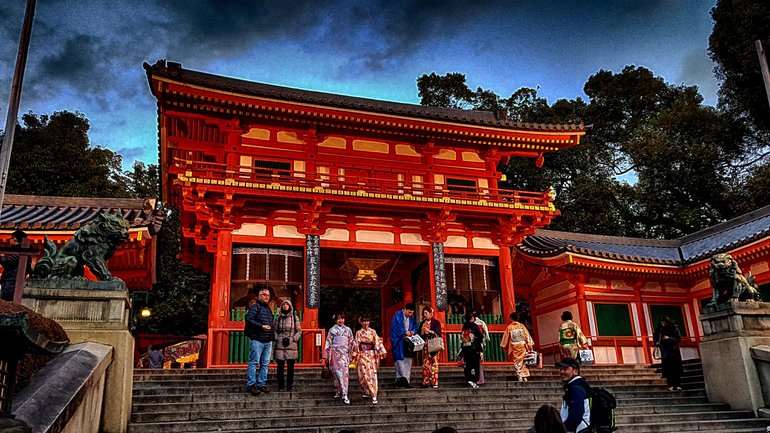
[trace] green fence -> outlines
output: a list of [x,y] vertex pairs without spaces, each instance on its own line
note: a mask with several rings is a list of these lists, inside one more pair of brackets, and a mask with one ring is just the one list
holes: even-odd
[[[228,362],[232,364],[245,364],[249,362],[250,348],[250,344],[251,340],[247,337],[243,331],[229,331],[229,341]],[[298,358],[297,363],[303,363],[303,339],[300,339],[298,343],[299,358]]]
[[[507,361],[507,357],[505,351],[499,346],[503,336],[503,333],[490,333],[490,340],[485,343],[484,350],[484,360],[488,362],[503,362]],[[456,361],[458,353],[460,352],[461,344],[460,333],[445,333],[446,338],[447,352],[448,359],[451,361]]]
[[[229,339],[228,362],[232,364],[243,364],[248,363],[250,352],[250,340],[243,331],[229,331]],[[246,309],[231,309],[230,321],[245,321]],[[301,363],[303,359],[303,338],[298,343],[299,356],[298,363]],[[303,314],[302,310],[296,312],[301,322]]]
[[[503,315],[486,314],[482,314],[478,316],[482,320],[488,325],[495,324],[504,324]],[[463,314],[447,314],[446,324],[464,324],[465,320]]]

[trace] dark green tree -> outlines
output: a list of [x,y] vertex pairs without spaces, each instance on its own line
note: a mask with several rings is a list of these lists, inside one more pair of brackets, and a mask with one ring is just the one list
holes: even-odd
[[709,55],[716,64],[715,72],[720,83],[719,104],[739,118],[746,118],[759,130],[770,134],[770,109],[766,95],[755,45],[755,40],[760,40],[765,50],[770,52],[770,2],[763,0],[718,0],[710,12],[714,25],[709,40]]
[[146,164],[137,160],[133,165],[131,171],[124,172],[124,177],[127,188],[135,198],[160,198],[160,174],[158,165],[154,164]]
[[180,261],[177,256],[180,248],[180,223],[178,209],[164,209],[165,219],[158,235],[157,267],[157,281],[149,295],[148,305],[152,310],[152,315],[149,319],[137,321],[136,333],[154,333],[190,336],[206,333],[209,307],[210,285],[209,276]]
[[[538,93],[538,89],[522,88],[506,99],[498,98],[498,105],[507,109],[509,118],[524,122],[549,123],[584,122],[592,126],[579,146],[547,155],[543,167],[537,170],[530,159],[513,158],[501,169],[507,174],[509,188],[542,191],[553,185],[557,192],[556,205],[563,215],[551,224],[552,229],[612,235],[673,238],[702,229],[736,215],[741,209],[735,206],[734,195],[749,172],[744,162],[754,147],[748,130],[729,113],[705,106],[695,87],[670,85],[645,68],[630,66],[618,73],[602,70],[590,77],[584,89],[590,100],[559,100],[550,106]],[[463,78],[449,80],[454,86],[444,94],[469,95],[474,93],[461,89],[466,79],[460,74],[452,74]],[[420,88],[423,101],[450,101],[431,97],[428,93],[436,88]],[[443,82],[432,73],[430,82],[439,88]],[[486,109],[470,99],[466,98],[472,109]],[[631,182],[619,180],[630,176]]]
[[90,126],[87,118],[80,112],[61,111],[48,115],[37,115],[30,112],[23,115],[21,124],[17,128],[9,168],[9,175],[6,191],[11,194],[49,195],[58,196],[127,197],[131,194],[125,186],[121,167],[122,159],[121,155],[106,148],[91,145],[88,135]]

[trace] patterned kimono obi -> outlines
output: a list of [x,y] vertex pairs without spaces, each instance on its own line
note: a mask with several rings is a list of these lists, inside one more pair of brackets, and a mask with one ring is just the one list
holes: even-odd
[[587,339],[577,324],[571,320],[567,320],[560,325],[559,332],[559,340],[564,356],[577,359],[579,355],[579,349],[587,344]]

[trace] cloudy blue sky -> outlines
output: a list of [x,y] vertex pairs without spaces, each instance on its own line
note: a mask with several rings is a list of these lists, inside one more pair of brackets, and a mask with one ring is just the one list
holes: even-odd
[[[157,163],[157,135],[154,99],[150,93],[141,64],[163,58],[181,63],[185,68],[273,84],[371,98],[417,103],[416,78],[425,73],[463,72],[471,87],[482,86],[506,97],[521,86],[540,87],[541,95],[549,99],[584,97],[582,89],[589,76],[601,69],[620,71],[626,64],[645,66],[672,83],[699,86],[707,104],[715,104],[717,86],[706,51],[712,24],[709,13],[715,0],[632,0],[580,1],[544,0],[434,1],[398,0],[367,1],[323,0],[272,1],[186,0],[38,0],[20,112],[49,113],[60,110],[80,110],[90,119],[92,143],[120,151],[128,167],[135,160]],[[26,0],[3,0],[0,11],[0,119],[4,120]]]

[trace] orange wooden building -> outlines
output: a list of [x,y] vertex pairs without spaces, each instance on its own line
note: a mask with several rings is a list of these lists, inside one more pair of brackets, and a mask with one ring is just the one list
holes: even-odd
[[480,310],[493,336],[484,356],[488,363],[506,361],[498,345],[508,314],[516,309],[527,314],[539,349],[555,357],[559,314],[569,309],[591,340],[598,363],[649,363],[651,326],[663,314],[678,320],[685,334],[684,357],[695,357],[701,332],[697,321],[701,302],[710,296],[707,259],[715,252],[732,251],[746,271],[753,270],[761,284],[769,281],[770,207],[678,240],[660,241],[585,235],[540,230],[558,215],[548,191],[532,192],[503,189],[498,165],[513,157],[525,157],[538,166],[549,153],[577,145],[585,132],[583,125],[521,124],[491,112],[453,110],[343,96],[268,85],[187,70],[175,63],[145,64],[150,88],[157,100],[163,201],[181,209],[183,243],[181,259],[212,274],[207,361],[209,366],[244,365],[249,354],[242,323],[245,297],[255,285],[268,283],[278,299],[291,299],[303,319],[302,364],[316,364],[324,331],[336,309],[344,308],[375,317],[376,328],[387,336],[390,316],[407,302],[437,307],[448,340],[444,360],[455,358],[462,311]]
[[699,317],[703,306],[711,300],[712,291],[709,279],[710,257],[718,253],[730,253],[739,264],[743,273],[752,272],[766,302],[770,300],[770,205],[698,232],[673,240],[656,240],[592,235],[540,230],[517,246],[514,255],[514,284],[517,296],[526,298],[532,306],[535,336],[541,351],[556,355],[558,336],[553,330],[559,326],[561,311],[570,310],[592,342],[595,357],[598,363],[652,363],[652,335],[659,318],[665,314],[677,322],[683,335],[682,354],[685,359],[699,357],[699,345],[702,333]]
[[321,324],[334,313],[321,296],[326,289],[353,296],[358,291],[376,291],[380,296],[368,313],[379,317],[382,332],[387,334],[388,318],[407,301],[438,307],[449,331],[460,329],[445,313],[452,303],[484,311],[496,332],[504,330],[502,318],[515,309],[510,248],[558,215],[548,193],[499,189],[499,163],[513,157],[528,157],[541,162],[544,154],[577,145],[585,132],[582,125],[520,124],[490,112],[451,110],[305,91],[237,80],[183,69],[179,64],[160,62],[145,66],[153,95],[157,97],[163,201],[181,208],[184,260],[212,272],[208,366],[239,364],[245,362],[241,301],[255,283],[268,282],[278,298],[292,299],[302,315],[305,330],[303,362],[316,362]]

